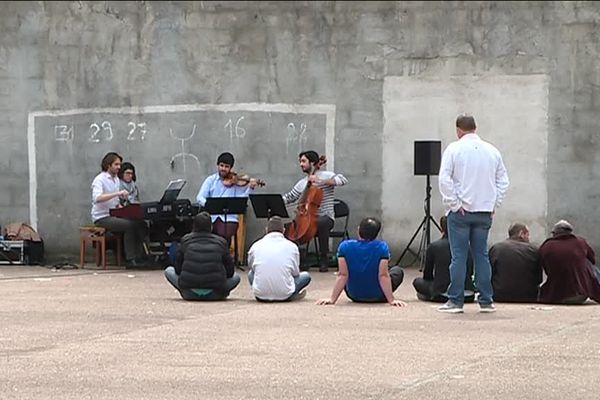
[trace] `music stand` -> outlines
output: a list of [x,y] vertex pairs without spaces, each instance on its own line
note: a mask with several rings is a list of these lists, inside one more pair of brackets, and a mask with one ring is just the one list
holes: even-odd
[[[207,199],[203,210],[212,215],[224,215],[225,219],[223,223],[227,224],[227,214],[245,214],[247,209],[247,197],[211,197]],[[237,233],[236,231],[235,238],[234,249],[235,261],[236,265],[238,262]]]
[[289,218],[282,196],[279,194],[251,194],[249,195],[254,212],[257,218],[265,218],[269,219],[273,216],[278,216],[284,218]]
[[162,197],[159,202],[161,204],[170,204],[174,202],[177,198],[182,189],[186,183],[186,181],[182,179],[178,179],[170,181],[167,187],[164,192]]

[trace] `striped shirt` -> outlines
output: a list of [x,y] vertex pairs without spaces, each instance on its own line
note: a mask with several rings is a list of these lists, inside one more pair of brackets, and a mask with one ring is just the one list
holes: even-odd
[[[347,178],[340,174],[336,174],[331,171],[317,171],[315,174],[319,180],[317,183],[312,184],[323,190],[324,195],[319,210],[319,216],[327,216],[332,219],[335,219],[334,208],[334,187],[337,186],[342,186],[348,183]],[[296,183],[292,190],[282,196],[286,205],[299,200],[308,182],[308,177],[305,177]],[[335,184],[333,187],[320,182],[334,178]]]

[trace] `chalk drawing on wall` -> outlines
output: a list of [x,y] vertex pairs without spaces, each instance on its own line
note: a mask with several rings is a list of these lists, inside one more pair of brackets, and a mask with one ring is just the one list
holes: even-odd
[[187,177],[186,158],[190,158],[195,161],[200,170],[201,165],[200,161],[197,156],[191,153],[186,152],[185,147],[186,142],[192,139],[196,132],[197,125],[194,123],[190,133],[187,137],[182,137],[176,136],[173,132],[172,128],[169,128],[170,136],[174,139],[179,140],[181,145],[181,152],[177,153],[171,158],[170,163],[171,169],[175,168],[176,159],[181,158],[182,162],[183,172],[184,177]]
[[[334,168],[335,105],[323,104],[288,104],[241,103],[227,104],[160,105],[156,106],[33,111],[28,114],[28,142],[30,223],[38,229],[38,189],[43,197],[42,206],[47,211],[44,215],[44,224],[48,224],[53,215],[64,214],[62,194],[51,190],[47,170],[37,170],[37,164],[46,165],[53,156],[60,161],[63,168],[78,168],[77,181],[67,183],[77,190],[79,202],[89,196],[89,179],[96,173],[98,158],[107,151],[126,151],[125,157],[137,164],[150,189],[146,192],[157,193],[174,172],[172,168],[156,168],[156,161],[184,168],[183,175],[190,175],[190,192],[208,165],[213,165],[213,156],[209,154],[231,146],[250,169],[260,165],[250,155],[266,151],[276,143],[282,153],[299,151],[305,145],[324,148],[330,168]],[[89,213],[89,205],[80,203],[76,212],[83,217]],[[320,135],[307,136],[314,131]],[[76,166],[85,165],[84,170]],[[60,228],[69,231],[69,227]]]

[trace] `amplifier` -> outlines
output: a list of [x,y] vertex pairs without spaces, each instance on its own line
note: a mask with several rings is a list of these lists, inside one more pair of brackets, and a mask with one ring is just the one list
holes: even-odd
[[0,240],[0,264],[28,264],[26,253],[26,249],[27,245],[25,241],[16,241]]

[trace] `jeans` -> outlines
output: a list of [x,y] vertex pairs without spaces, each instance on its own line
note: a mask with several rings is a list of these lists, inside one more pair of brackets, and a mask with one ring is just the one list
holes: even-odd
[[97,220],[93,223],[97,226],[102,227],[112,232],[123,233],[124,246],[125,256],[126,260],[131,260],[142,257],[144,253],[143,243],[147,235],[147,227],[144,221],[131,220],[109,216]]
[[[392,293],[399,287],[403,280],[404,276],[404,272],[400,266],[396,265],[389,268],[389,272],[391,283],[392,289]],[[352,297],[345,288],[345,292],[347,297],[354,302],[371,303],[376,303],[387,302],[385,296],[381,298],[360,298]]]
[[329,242],[330,232],[334,225],[334,221],[327,216],[319,216],[317,226],[318,228],[317,232],[317,236],[319,245],[319,257],[320,265],[324,266],[328,266]]
[[489,261],[487,245],[488,236],[492,221],[491,212],[465,212],[463,216],[458,212],[450,212],[448,216],[448,231],[451,253],[450,276],[451,280],[447,294],[450,301],[459,306],[464,305],[464,287],[469,247],[473,256],[476,286],[479,291],[478,301],[480,305],[487,305],[493,303],[493,290],[491,282],[491,266]]
[[211,289],[180,289],[178,282],[179,277],[176,272],[174,266],[168,266],[165,270],[165,277],[180,293],[182,298],[186,300],[208,301],[213,300],[223,300],[229,296],[230,291],[237,287],[241,280],[240,276],[236,273],[230,278],[227,278],[225,286],[225,293],[216,292]]
[[[303,289],[307,287],[311,280],[310,274],[307,272],[300,272],[299,276],[293,277],[295,285],[295,291],[286,299],[280,301],[292,301],[296,299],[298,295]],[[248,273],[248,279],[251,287],[252,286],[254,277],[254,271],[250,270]],[[257,300],[262,301],[273,301],[271,300],[264,300],[257,298]]]
[[592,265],[592,269],[597,279],[600,281],[600,268],[598,266],[594,265]]

